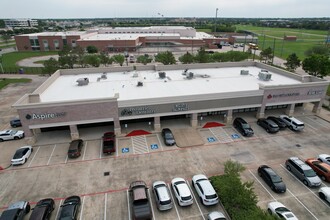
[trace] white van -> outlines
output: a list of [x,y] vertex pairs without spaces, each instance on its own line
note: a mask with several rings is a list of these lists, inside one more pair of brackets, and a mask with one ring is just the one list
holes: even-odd
[[304,129],[304,123],[297,119],[293,117],[290,117],[286,115],[280,115],[280,118],[283,119],[283,120],[291,130],[298,131],[300,131]]

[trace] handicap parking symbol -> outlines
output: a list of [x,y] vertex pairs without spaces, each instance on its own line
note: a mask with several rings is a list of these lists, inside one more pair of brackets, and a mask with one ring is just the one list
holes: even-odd
[[129,152],[129,148],[122,148],[122,153],[128,153]]
[[151,149],[154,149],[152,150],[157,149],[158,149],[158,145],[156,144],[151,144]]
[[215,142],[216,141],[214,137],[209,137],[207,138],[208,142]]
[[231,135],[233,139],[237,139],[241,137],[237,134],[233,134]]

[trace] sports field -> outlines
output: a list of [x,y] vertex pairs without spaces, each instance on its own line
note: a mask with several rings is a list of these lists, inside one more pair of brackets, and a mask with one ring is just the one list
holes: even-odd
[[[327,31],[313,30],[296,29],[288,28],[280,28],[258,27],[250,25],[236,25],[236,31],[241,30],[249,31],[254,33],[258,35],[258,44],[260,49],[266,48],[268,47],[275,48],[275,56],[280,57],[286,59],[289,54],[296,53],[298,57],[302,60],[305,58],[304,52],[315,45],[324,45],[327,35]],[[296,36],[298,40],[294,41],[287,41],[283,40],[283,36]]]

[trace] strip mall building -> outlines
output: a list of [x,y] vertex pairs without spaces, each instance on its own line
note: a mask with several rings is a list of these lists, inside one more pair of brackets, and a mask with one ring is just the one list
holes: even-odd
[[46,129],[64,127],[70,132],[72,139],[79,138],[79,128],[84,125],[106,123],[112,127],[116,134],[120,135],[125,125],[137,120],[151,122],[154,131],[161,131],[163,120],[175,117],[181,117],[189,121],[192,127],[198,127],[199,116],[210,115],[219,115],[219,120],[230,124],[232,119],[241,112],[255,112],[257,118],[264,117],[268,109],[277,108],[285,108],[287,115],[293,115],[296,104],[307,103],[314,103],[313,112],[317,113],[321,108],[329,83],[328,81],[307,75],[301,76],[270,66],[258,62],[246,61],[245,62],[179,65],[156,65],[136,66],[134,71],[133,66],[120,67],[85,69],[58,70],[38,88],[33,93],[24,95],[13,106],[17,111],[22,122],[26,137],[32,144],[35,140],[36,135]]

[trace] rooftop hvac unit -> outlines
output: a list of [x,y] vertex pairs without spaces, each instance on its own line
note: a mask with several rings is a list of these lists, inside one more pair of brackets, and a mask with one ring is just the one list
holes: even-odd
[[192,72],[190,72],[186,75],[187,79],[193,79],[194,75],[194,73]]
[[139,81],[138,81],[137,85],[138,87],[142,87],[143,86],[143,82]]
[[249,75],[249,70],[241,70],[240,73],[240,75]]
[[101,79],[107,79],[107,73],[105,72],[101,75]]
[[269,81],[271,78],[272,74],[270,73],[266,70],[261,70],[258,75],[259,79],[265,81]]
[[80,78],[76,81],[78,84],[78,86],[81,86],[88,85],[89,81],[89,79],[87,78]]
[[166,73],[164,72],[159,72],[158,75],[159,73],[159,78],[163,79],[166,78]]

